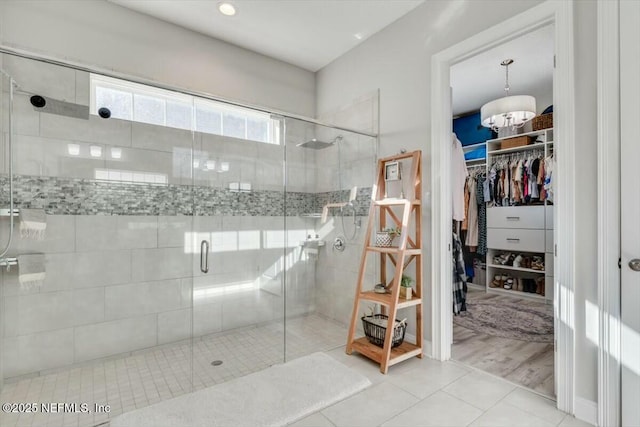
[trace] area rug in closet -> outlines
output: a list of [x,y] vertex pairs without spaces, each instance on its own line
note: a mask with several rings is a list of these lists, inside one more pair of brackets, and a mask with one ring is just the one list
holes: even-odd
[[505,298],[483,299],[473,298],[466,300],[467,311],[453,318],[455,324],[479,333],[505,338],[531,342],[552,343],[554,338],[553,323],[553,315],[549,313],[550,308],[542,304],[536,304],[522,303],[517,300],[509,301]]
[[111,420],[110,427],[119,427],[242,426],[284,426],[344,399],[368,387],[371,383],[366,377],[338,362],[324,353],[316,353],[214,386],[123,414]]

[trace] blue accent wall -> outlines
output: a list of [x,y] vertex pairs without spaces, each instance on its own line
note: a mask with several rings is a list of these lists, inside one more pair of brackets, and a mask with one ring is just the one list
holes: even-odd
[[480,143],[495,137],[492,131],[488,128],[481,126],[480,112],[468,115],[453,120],[453,129],[463,146]]

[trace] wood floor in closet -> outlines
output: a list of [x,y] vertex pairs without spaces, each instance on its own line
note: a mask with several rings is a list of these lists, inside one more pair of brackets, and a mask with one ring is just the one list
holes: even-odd
[[[492,336],[471,330],[454,323],[453,332],[452,359],[466,364],[516,383],[549,397],[555,398],[554,387],[554,349],[552,343],[545,343],[529,342]],[[525,305],[537,305],[544,304],[539,302],[492,294],[470,289],[466,300],[491,299],[497,300],[502,299],[511,302],[517,301]],[[553,313],[553,305],[547,305],[546,309]]]

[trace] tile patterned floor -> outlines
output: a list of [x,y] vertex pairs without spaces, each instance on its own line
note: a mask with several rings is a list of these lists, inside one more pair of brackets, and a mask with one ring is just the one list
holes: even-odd
[[[349,356],[344,353],[345,328],[319,316],[308,316],[287,321],[287,353],[293,358],[316,351],[325,351],[337,360],[368,377],[372,383],[371,387],[347,399],[294,423],[291,427],[354,426],[541,426],[581,427],[588,425],[556,409],[553,401],[501,379],[455,362],[440,362],[429,359],[412,359],[392,367],[387,375],[380,374],[378,366],[367,359],[356,354]],[[177,344],[111,360],[7,384],[0,396],[0,402],[90,402],[105,403],[112,406],[111,414],[0,415],[0,426],[107,426],[109,417],[225,381],[263,369],[282,360],[283,349],[282,340],[283,323],[272,324],[204,338],[193,343],[193,355],[188,344]],[[223,366],[213,367],[209,362],[216,359],[224,360]],[[195,375],[193,387],[191,381],[191,364]]]
[[[283,323],[279,322],[205,337],[193,341],[193,352],[189,341],[139,352],[128,356],[110,359],[41,376],[23,379],[6,384],[0,395],[0,402],[71,402],[110,405],[111,413],[78,414],[74,413],[42,414],[12,414],[0,413],[0,425],[4,427],[25,426],[66,426],[89,427],[106,423],[110,418],[125,412],[220,383],[264,369],[283,360],[285,340]],[[287,320],[286,329],[287,358],[291,359],[318,351],[324,351],[343,344],[346,336],[345,328],[320,316],[312,315]],[[223,365],[211,366],[212,360],[223,360]]]
[[305,427],[378,426],[389,427],[472,426],[510,427],[527,426],[545,427],[549,426],[580,427],[590,425],[556,409],[553,401],[502,379],[456,362],[440,362],[429,359],[412,359],[390,368],[388,375],[379,374],[377,365],[358,355],[348,356],[344,354],[344,349],[340,347],[327,353],[343,363],[367,376],[374,383],[371,387],[345,400],[294,423],[290,427]]

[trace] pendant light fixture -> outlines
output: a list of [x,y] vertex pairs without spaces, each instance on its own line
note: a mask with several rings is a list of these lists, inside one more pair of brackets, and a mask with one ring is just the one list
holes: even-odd
[[488,102],[481,107],[481,122],[484,127],[490,128],[496,133],[502,128],[510,128],[513,130],[523,127],[525,123],[533,118],[536,114],[536,101],[534,97],[526,95],[509,96],[509,66],[514,62],[513,59],[507,59],[501,62],[501,66],[505,66],[505,97]]

